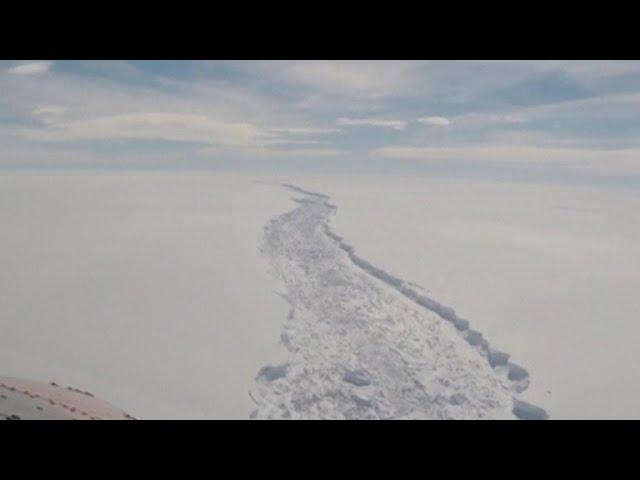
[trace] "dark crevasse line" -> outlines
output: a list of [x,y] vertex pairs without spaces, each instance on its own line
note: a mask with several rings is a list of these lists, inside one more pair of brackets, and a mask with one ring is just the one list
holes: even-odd
[[[509,360],[511,355],[493,348],[480,332],[470,328],[469,321],[457,315],[454,309],[444,305],[413,289],[410,283],[396,277],[373,265],[356,254],[354,247],[346,243],[342,237],[334,233],[330,228],[327,220],[321,224],[322,231],[344,251],[355,266],[393,288],[407,298],[424,308],[436,314],[443,319],[452,323],[468,344],[475,348],[489,363],[493,369],[506,368],[508,378],[513,384],[516,392],[521,393],[528,388],[529,380],[529,372],[524,368]],[[520,419],[548,419],[549,415],[545,410],[522,400],[514,398],[513,414]],[[297,193],[314,197],[323,202],[335,212],[338,208],[329,202],[330,196],[323,194],[303,189],[295,185],[286,183],[281,186]]]
[[327,195],[303,189],[299,187],[292,184],[283,184],[281,185],[294,192],[310,196],[321,198],[328,200],[330,197]]

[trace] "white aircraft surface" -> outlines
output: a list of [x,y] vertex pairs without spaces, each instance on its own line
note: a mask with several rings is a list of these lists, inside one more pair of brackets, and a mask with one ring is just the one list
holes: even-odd
[[13,420],[133,420],[132,416],[87,392],[69,386],[63,387],[53,382],[47,384],[43,382],[0,376],[0,419]]

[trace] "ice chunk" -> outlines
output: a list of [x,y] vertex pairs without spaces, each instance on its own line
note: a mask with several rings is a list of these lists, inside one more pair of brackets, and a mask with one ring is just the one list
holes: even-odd
[[516,364],[512,363],[508,363],[509,368],[508,379],[514,381],[518,381],[525,380],[529,375],[528,371],[522,367]]
[[518,399],[514,399],[514,403],[513,412],[519,419],[524,420],[545,420],[549,418],[548,413],[543,409]]
[[484,348],[488,348],[488,342],[485,340],[480,332],[473,330],[467,330],[465,336],[468,343],[473,346],[481,346]]
[[488,360],[491,366],[494,367],[501,365],[506,365],[510,356],[509,354],[493,349],[489,349],[488,354]]
[[463,404],[467,401],[467,397],[464,394],[460,393],[456,393],[452,395],[451,395],[449,399],[450,403],[458,406]]
[[452,321],[457,329],[461,331],[467,330],[469,326],[469,321],[465,319],[459,317],[455,317]]
[[258,373],[257,378],[262,378],[269,382],[285,377],[289,367],[289,363],[284,364],[275,366],[266,366],[261,369]]
[[354,385],[359,386],[365,386],[371,384],[371,380],[370,376],[366,370],[346,370],[343,376],[343,380]]

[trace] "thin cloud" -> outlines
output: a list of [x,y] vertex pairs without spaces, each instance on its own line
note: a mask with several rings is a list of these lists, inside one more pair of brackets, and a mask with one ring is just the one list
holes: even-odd
[[8,69],[8,73],[14,75],[32,76],[41,75],[48,72],[53,66],[53,62],[49,61],[44,61],[40,62],[36,62],[21,64]]
[[375,156],[386,158],[425,161],[470,162],[476,164],[527,165],[532,166],[553,165],[557,167],[564,167],[587,170],[600,173],[626,173],[640,174],[640,166],[637,161],[640,156],[640,148],[599,149],[573,148],[563,148],[546,146],[524,145],[502,145],[482,144],[476,145],[444,147],[398,146],[385,147],[377,149],[372,152]]
[[223,146],[212,146],[203,148],[198,151],[200,155],[212,157],[223,156],[234,156],[238,155],[244,157],[265,158],[318,157],[316,158],[342,156],[344,152],[337,149],[329,148],[282,148],[285,146],[262,146],[249,146],[241,150],[237,148],[230,148]]
[[58,114],[66,112],[68,109],[68,107],[57,105],[38,105],[32,111],[33,115],[38,116],[53,114]]
[[265,139],[264,142],[267,145],[313,145],[322,144],[326,142],[320,140],[314,139],[300,139],[278,138],[274,138],[272,139]]
[[[404,91],[411,76],[410,70],[417,64],[415,62],[387,61],[305,61],[303,62],[289,62],[277,65],[284,80],[289,83],[310,87],[324,94],[334,95],[363,96],[369,98],[375,98]],[[274,68],[272,64],[268,68]]]
[[369,126],[390,128],[396,130],[402,130],[406,127],[407,123],[406,121],[398,120],[388,120],[372,118],[366,118],[354,119],[346,117],[342,117],[337,120],[337,126],[354,127]]
[[308,127],[278,127],[276,128],[270,128],[268,132],[273,132],[278,134],[301,135],[321,135],[333,133],[340,131],[336,128]]
[[422,117],[417,119],[418,122],[428,126],[441,127],[449,126],[452,122],[448,119],[444,117],[440,116],[429,116],[427,117]]
[[24,136],[29,139],[40,141],[60,142],[92,140],[159,140],[234,145],[240,146],[256,144],[261,133],[259,128],[247,122],[227,122],[203,115],[180,113],[151,112],[105,116],[84,120],[52,123],[41,129],[24,131]]

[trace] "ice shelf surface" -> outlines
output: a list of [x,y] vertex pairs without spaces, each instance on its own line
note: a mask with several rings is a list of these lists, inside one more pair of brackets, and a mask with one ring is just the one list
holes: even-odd
[[508,361],[508,355],[494,351],[480,333],[469,328],[469,322],[457,316],[454,310],[435,301],[410,284],[374,266],[357,256],[354,249],[330,229],[329,220],[337,209],[324,194],[309,191],[290,184],[285,184],[295,195],[296,208],[270,221],[266,228],[262,251],[270,260],[273,272],[284,284],[285,298],[292,307],[281,337],[291,356],[286,364],[266,366],[258,374],[251,395],[257,405],[252,418],[316,418],[379,419],[426,418],[434,419],[547,418],[545,410],[518,400],[516,395],[528,386],[528,374],[525,369]]

